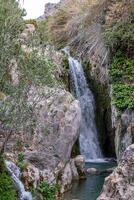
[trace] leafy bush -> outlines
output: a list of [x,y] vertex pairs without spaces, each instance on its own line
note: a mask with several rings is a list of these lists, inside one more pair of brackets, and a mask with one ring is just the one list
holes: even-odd
[[24,160],[24,154],[22,152],[18,154],[17,164],[18,166],[21,170],[22,172],[27,166],[27,164]]
[[0,173],[0,200],[17,200],[17,194],[15,189],[14,188],[12,180],[10,176],[5,173]]
[[42,45],[47,44],[50,42],[50,36],[49,38],[50,32],[49,34],[47,30],[48,28],[48,19],[46,19],[44,20],[38,21],[37,24],[37,31],[36,31],[38,38],[38,42],[40,42],[40,44],[44,44]]
[[[129,22],[118,22],[114,24],[108,29],[105,30],[105,39],[106,43],[110,50],[112,58],[111,61],[111,66],[109,72],[111,79],[113,87],[113,104],[117,106],[120,110],[128,108],[134,109],[134,85],[133,87],[134,79],[134,58],[133,60],[134,53],[133,49],[134,43],[134,24],[130,19]],[[130,15],[130,13],[127,14]]]
[[[40,98],[34,100],[33,104],[28,104],[28,95],[31,85],[38,86],[46,85],[51,87],[56,85],[58,83],[57,82],[54,77],[54,73],[55,65],[51,62],[48,60],[37,54],[37,52],[33,52],[27,56],[28,55],[26,55],[20,51],[18,56],[17,57],[18,69],[20,73],[20,78],[19,76],[20,81],[18,85],[14,86],[7,80],[4,81],[4,86],[1,88],[5,91],[3,92],[7,95],[10,95],[6,100],[2,102],[2,106],[0,108],[0,119],[5,128],[9,130],[13,130],[16,132],[24,131],[22,132],[30,135],[30,134],[34,133],[34,129],[36,125],[36,121],[34,113],[34,107],[42,97],[42,94],[38,94]],[[7,76],[7,72],[5,71],[5,72]]]
[[43,182],[38,186],[37,191],[38,192],[42,195],[43,199],[44,200],[55,200],[56,198],[56,196],[59,190],[59,186],[57,185],[51,185],[44,181],[45,182]]
[[113,84],[113,103],[119,108],[121,109],[132,108],[133,110],[134,106],[134,86],[129,85],[125,84]]
[[134,60],[133,58],[129,58],[123,53],[117,53],[113,60],[111,67],[109,71],[110,75],[112,79],[113,89],[113,104],[115,104],[119,109],[134,108],[134,88],[133,84],[134,80]]
[[51,87],[56,85],[56,81],[53,74],[55,67],[55,66],[53,63],[42,56],[38,55],[37,53],[33,51],[28,57],[26,55],[22,54],[20,54],[18,60],[18,64],[20,68],[21,73],[22,73],[21,81],[22,86],[24,84],[30,85],[28,84],[38,85],[36,86],[42,85],[46,85]]
[[123,82],[121,83],[125,82],[130,83],[134,81],[134,59],[130,58],[127,57],[124,53],[118,52],[117,54],[116,52],[116,56],[113,59],[112,64],[110,70],[110,76],[112,77],[112,81],[115,82]]
[[17,40],[19,35],[23,29],[23,22],[22,17],[24,13],[20,8],[19,9],[18,2],[15,0],[0,0],[0,43],[0,91],[3,91],[4,93],[5,83],[9,78],[7,74],[9,63],[10,61],[16,53],[16,48],[18,48]]
[[23,162],[24,160],[24,154],[23,153],[19,153],[18,156],[18,162]]

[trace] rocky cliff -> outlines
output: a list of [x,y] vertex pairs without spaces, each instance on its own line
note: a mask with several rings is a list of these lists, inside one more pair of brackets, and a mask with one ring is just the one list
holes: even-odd
[[[30,119],[34,125],[34,129],[29,123],[29,128],[25,132],[22,127],[19,133],[15,124],[14,132],[8,140],[4,150],[6,158],[18,164],[18,156],[22,155],[21,165],[23,169],[23,180],[27,188],[31,187],[37,188],[40,183],[46,181],[50,184],[59,184],[61,187],[61,193],[69,189],[73,180],[80,178],[77,169],[77,163],[82,160],[82,164],[85,162],[83,157],[79,159],[71,158],[73,147],[76,141],[79,137],[79,129],[81,118],[81,111],[79,103],[67,90],[65,78],[66,64],[66,56],[60,51],[56,51],[54,47],[48,45],[44,47],[29,45],[29,41],[33,40],[36,29],[33,24],[27,24],[26,28],[20,36],[21,44],[21,51],[23,52],[27,59],[31,56],[34,51],[36,51],[34,56],[38,55],[41,58],[48,58],[47,63],[38,63],[38,70],[40,70],[40,66],[47,68],[47,64],[50,68],[52,62],[54,67],[51,73],[54,84],[53,86],[48,86],[48,84],[41,84],[37,86],[36,84],[30,84],[27,89],[27,93],[25,97],[27,107],[31,106],[32,111],[32,115],[27,118],[29,110],[26,111],[26,116],[27,122],[25,122],[24,127]],[[14,57],[9,67],[10,83],[13,87],[18,87],[21,81],[22,73],[19,69],[19,61]],[[3,144],[4,137],[6,138],[4,130],[1,133],[1,137],[0,144]],[[2,99],[1,103],[5,103],[8,98]],[[11,100],[15,103],[15,99]],[[21,95],[21,102],[23,100]],[[48,75],[47,80],[50,78]],[[45,73],[43,78],[45,79]],[[17,119],[18,122],[19,117]]]
[[54,15],[54,14],[61,6],[65,6],[63,5],[68,1],[66,0],[62,0],[58,3],[46,3],[45,5],[44,14],[37,19],[46,19],[50,16]]
[[[79,102],[72,97],[68,90],[68,76],[67,65],[65,56],[61,51],[57,51],[55,47],[59,49],[70,44],[70,50],[72,54],[79,57],[84,63],[86,75],[89,79],[89,84],[95,95],[96,99],[96,108],[97,112],[96,119],[100,135],[100,139],[104,153],[108,156],[116,155],[119,162],[119,165],[112,175],[107,179],[100,199],[132,199],[133,193],[133,145],[128,148],[134,141],[134,81],[133,77],[134,73],[133,66],[133,0],[125,1],[126,0],[119,1],[111,0],[93,1],[85,0],[72,2],[71,0],[62,1],[58,4],[47,4],[44,15],[40,19],[48,19],[44,21],[29,21],[33,24],[27,24],[26,28],[16,41],[14,45],[15,50],[9,51],[7,55],[13,52],[12,57],[8,57],[9,63],[1,66],[6,66],[7,72],[6,81],[1,84],[5,86],[0,93],[0,104],[2,108],[0,123],[1,134],[0,137],[0,144],[3,144],[3,138],[6,138],[6,130],[11,130],[12,135],[8,141],[5,150],[6,157],[18,164],[23,168],[23,179],[27,188],[31,186],[35,188],[44,180],[50,183],[59,183],[61,186],[61,193],[69,189],[73,180],[79,178],[78,172],[84,162],[84,157],[71,158],[71,155],[74,145],[79,136],[79,127],[81,119],[81,112]],[[1,124],[6,121],[3,114],[9,117],[6,128]],[[15,100],[19,97],[19,102]],[[5,28],[5,21],[3,26]],[[8,44],[6,43],[8,49]]]
[[110,176],[105,179],[105,182],[102,191],[102,193],[99,198],[96,199],[99,200],[120,200],[118,199],[125,200],[132,200],[134,195],[134,179],[133,181],[134,173],[134,144],[130,146],[124,151],[124,152],[122,157],[119,162],[118,166]]
[[[68,0],[65,5],[53,15],[55,16],[48,21],[48,28],[51,33],[51,39],[58,48],[63,48],[61,47],[70,44],[71,53],[83,60],[85,67],[85,72],[89,80],[89,84],[93,91],[96,97],[97,111],[96,119],[100,133],[100,138],[104,152],[108,155],[114,155],[115,152],[120,165],[115,172],[107,180],[104,188],[104,192],[100,198],[101,199],[133,199],[133,191],[132,184],[128,181],[131,175],[134,177],[132,167],[134,164],[132,158],[133,146],[127,147],[134,143],[134,74],[133,49],[134,45],[133,34],[133,0],[125,1],[106,0],[102,1],[90,1],[83,0],[81,6],[79,6],[79,1],[72,2]],[[114,183],[113,176],[118,177]],[[127,187],[122,189],[122,185]],[[122,173],[126,170],[125,175]],[[126,165],[123,166],[125,161]],[[129,195],[128,191],[131,191]]]
[[48,29],[54,35],[50,35],[53,42],[60,48],[64,45],[70,44],[70,48],[73,54],[77,56],[83,60],[85,64],[85,71],[89,79],[89,83],[96,97],[97,107],[97,113],[99,113],[96,117],[100,134],[100,139],[102,143],[102,147],[107,155],[114,155],[114,151],[119,159],[127,146],[133,143],[133,112],[134,104],[133,97],[134,89],[133,85],[134,81],[133,76],[134,72],[133,67],[133,38],[132,34],[133,20],[132,0],[127,1],[113,1],[109,0],[99,1],[93,1],[89,2],[84,0],[80,8],[78,1],[73,3],[69,0],[59,6],[61,7],[52,15],[55,17],[48,20]]
[[[33,184],[36,188],[39,183],[41,179],[47,180],[50,183],[56,184],[57,182],[61,182],[62,188],[62,192],[68,188],[72,182],[73,176],[72,174],[73,172],[70,167],[70,161],[72,149],[76,141],[79,136],[79,126],[81,118],[81,113],[78,101],[73,98],[70,93],[60,89],[42,88],[44,92],[44,95],[38,103],[36,108],[37,124],[36,130],[33,139],[32,145],[29,151],[24,151],[26,163],[29,163],[25,173],[24,173],[25,181],[27,185]],[[33,87],[30,92],[31,96],[29,96],[30,103],[38,95],[36,90]],[[70,176],[65,178],[69,180],[64,183],[64,176],[68,176],[66,170],[69,170]]]
[[[134,116],[133,105],[132,108],[126,106],[122,109],[117,105],[115,106],[113,102],[115,101],[114,96],[113,86],[117,81],[112,79],[113,77],[109,75],[111,74],[110,70],[112,64],[112,60],[111,56],[112,52],[106,48],[106,43],[102,34],[102,28],[96,29],[98,34],[96,39],[97,43],[93,43],[92,49],[89,54],[89,58],[91,66],[90,67],[90,76],[93,82],[93,86],[96,94],[98,103],[100,107],[102,115],[104,120],[103,123],[107,124],[105,129],[110,139],[108,142],[110,142],[112,148],[114,148],[113,141],[115,145],[115,150],[117,158],[120,159],[124,151],[128,146],[134,142],[133,138],[134,134],[133,125]],[[98,24],[98,26],[105,26],[112,27],[115,22],[116,24],[120,23],[125,23],[125,21],[129,21],[130,8],[129,7],[132,3],[132,1],[125,3],[125,1],[120,2],[116,1],[109,1],[109,3],[105,9],[105,15],[103,15],[104,19],[104,24]],[[124,98],[121,94],[117,98]],[[133,85],[133,77],[130,84]],[[129,79],[125,80],[128,84]],[[121,46],[119,51],[122,51]],[[122,63],[123,66],[126,63]],[[132,69],[132,74],[134,72]],[[118,82],[121,83],[121,80]],[[101,94],[100,89],[102,92]],[[133,97],[133,90],[132,95]],[[119,68],[119,66],[116,67]],[[132,97],[127,97],[130,98]]]

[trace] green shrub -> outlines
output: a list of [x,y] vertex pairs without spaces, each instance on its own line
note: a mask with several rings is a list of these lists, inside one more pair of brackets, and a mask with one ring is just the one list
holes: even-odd
[[10,79],[7,73],[8,72],[8,68],[10,61],[14,56],[15,55],[18,48],[17,42],[19,35],[23,29],[24,25],[22,18],[23,14],[24,14],[23,10],[20,9],[16,0],[0,0],[0,43],[0,91],[4,92],[4,89],[8,86],[5,86],[5,82]]
[[118,52],[117,54],[116,52],[116,56],[113,59],[112,64],[110,70],[110,75],[112,79],[113,82],[125,82],[129,83],[133,81],[134,81],[134,59],[130,58],[127,57],[124,53]]
[[21,171],[25,171],[24,170],[27,166],[27,164],[24,160],[24,154],[22,152],[18,154],[17,165],[21,170]]
[[41,45],[42,44],[45,45],[43,44],[48,44],[50,41],[50,36],[49,38],[50,33],[48,33],[48,23],[49,19],[45,19],[45,20],[38,21],[37,26],[37,31],[38,39]]
[[12,180],[10,176],[5,173],[0,173],[0,200],[17,200],[17,194],[15,189],[14,188]]
[[27,56],[23,54],[20,55],[18,60],[18,64],[21,72],[22,72],[22,76],[21,79],[23,83],[21,84],[28,84],[26,85],[32,84],[37,86],[42,85],[46,85],[51,87],[56,85],[57,82],[56,81],[53,74],[55,67],[55,66],[53,63],[42,56],[39,55],[35,52],[33,52]]
[[42,195],[43,200],[55,200],[56,198],[56,194],[57,194],[59,190],[59,186],[57,185],[51,185],[44,181],[45,182],[43,182],[38,186],[37,191],[39,193]]
[[111,26],[109,29],[105,30],[105,37],[106,43],[110,50],[112,58],[111,61],[111,66],[109,72],[111,79],[113,87],[113,104],[117,107],[122,110],[128,108],[134,109],[134,85],[133,87],[134,79],[134,61],[133,57],[134,53],[133,49],[134,43],[134,23],[130,20],[128,23],[118,22]]
[[128,58],[124,53],[118,52],[113,59],[113,61],[109,72],[112,80],[113,88],[113,102],[117,107],[121,109],[130,108],[134,108],[134,88],[133,84],[134,80],[134,59],[132,58]]
[[133,110],[134,106],[134,86],[129,85],[125,84],[121,83],[123,84],[113,84],[113,104],[117,106],[117,107],[121,109],[132,108]]
[[113,104],[117,106],[119,109],[134,108],[134,88],[133,84],[134,80],[134,59],[128,57],[122,53],[123,54],[116,54],[116,55],[113,59],[113,61],[109,73],[111,77],[113,86]]
[[18,162],[23,162],[24,160],[24,154],[23,153],[19,153],[18,156]]

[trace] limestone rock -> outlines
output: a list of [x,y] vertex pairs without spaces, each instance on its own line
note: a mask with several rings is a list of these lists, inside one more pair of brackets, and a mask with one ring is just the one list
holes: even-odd
[[[65,163],[61,161],[57,166],[56,168],[52,170],[48,169],[42,169],[42,170],[37,166],[34,165],[30,163],[28,165],[23,173],[23,179],[24,183],[27,188],[32,185],[35,189],[42,181],[46,181],[50,184],[54,184],[59,183],[61,186],[61,193],[63,193],[71,188],[73,179],[74,180],[78,180],[79,179],[79,175],[77,169],[75,165],[74,159],[71,159],[69,162]],[[35,161],[37,161],[37,159],[35,156]]]
[[72,179],[75,180],[79,180],[78,168],[77,167],[75,163],[75,159],[71,159],[70,162],[72,173]]
[[[44,157],[46,161],[48,156],[48,161],[45,165],[45,160],[44,163],[44,167],[48,166],[50,161],[53,168],[54,167],[55,167],[58,161],[61,160],[66,161],[70,158],[72,147],[77,139],[79,135],[79,125],[81,117],[81,113],[78,101],[73,99],[72,95],[64,90],[58,89],[54,89],[48,88],[46,87],[42,92],[43,94],[43,91],[45,95],[44,97],[40,97],[40,101],[38,103],[36,107],[37,125],[36,129],[36,133],[34,136],[33,142],[33,146],[34,150],[38,151],[39,157],[37,158],[40,158],[40,152],[43,157]],[[31,97],[29,97],[29,101],[32,101],[33,98],[37,100],[36,92],[34,93],[32,89]],[[52,156],[53,156],[53,163],[50,158]],[[49,156],[50,153],[50,157]]]
[[[32,166],[32,170],[35,169],[34,171],[38,171],[35,176],[33,186],[38,185],[36,179],[39,180],[38,174],[43,174],[42,179],[52,183],[60,179],[63,186],[62,191],[63,192],[65,186],[65,189],[69,187],[74,177],[78,177],[77,171],[74,164],[74,161],[70,161],[71,154],[72,148],[75,142],[79,136],[79,129],[81,117],[81,112],[79,102],[72,97],[72,95],[64,90],[60,89],[49,88],[45,87],[39,92],[44,95],[39,97],[37,92],[35,88],[32,88],[29,94],[29,98],[28,100],[31,104],[35,99],[39,99],[38,103],[37,103],[35,111],[37,120],[37,124],[33,140],[32,147],[32,151],[25,151],[25,158],[27,163],[29,163],[29,166]],[[48,177],[44,176],[44,171],[48,173]]]
[[10,61],[9,69],[10,81],[13,86],[17,86],[19,83],[19,76],[18,65],[16,59],[15,58]]
[[105,179],[105,182],[103,187],[102,194],[96,199],[99,200],[133,200],[134,194],[134,144],[133,144],[127,148],[119,162],[118,166],[110,176]]
[[85,157],[82,155],[78,155],[78,157],[77,155],[75,159],[74,159],[76,167],[77,167],[77,170],[79,175],[79,179],[86,179],[85,166]]
[[71,168],[70,163],[67,163],[64,169],[64,171],[62,175],[61,182],[61,193],[65,193],[64,192],[69,190],[72,182],[72,172]]
[[120,159],[123,153],[126,149],[127,147],[133,143],[134,143],[134,111],[130,109],[125,110],[124,112],[120,112],[115,106],[112,106],[112,126],[115,131],[115,145],[117,158]]
[[75,159],[75,164],[79,170],[80,169],[82,172],[84,170],[85,164],[85,157],[82,155],[78,155]]

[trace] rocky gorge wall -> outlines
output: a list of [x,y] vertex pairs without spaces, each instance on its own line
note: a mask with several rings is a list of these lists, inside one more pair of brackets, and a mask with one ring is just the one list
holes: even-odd
[[[48,21],[47,27],[51,32],[51,40],[59,49],[68,44],[70,45],[71,53],[78,57],[82,60],[85,65],[85,72],[89,81],[89,85],[93,91],[96,98],[96,119],[100,135],[100,139],[105,156],[117,156],[117,160],[119,161],[127,147],[134,142],[134,127],[133,96],[133,75],[132,62],[130,67],[131,69],[128,74],[120,74],[119,71],[122,71],[123,66],[127,66],[126,61],[122,61],[125,63],[116,63],[116,70],[114,67],[110,73],[114,60],[114,54],[118,53],[118,51],[122,51],[122,58],[126,53],[126,60],[133,59],[133,40],[131,37],[131,27],[129,32],[127,27],[128,22],[130,27],[133,26],[133,0],[125,1],[106,0],[102,1],[91,1],[91,6],[88,7],[87,1],[83,1],[82,11],[74,1],[62,1],[62,4],[57,4],[60,8],[58,12],[58,7],[53,11],[53,5],[50,13],[51,17],[49,22],[49,12],[47,13]],[[132,92],[124,94],[126,91],[122,90],[122,88],[132,89]],[[109,38],[109,45],[106,41],[107,39],[104,35]],[[115,95],[115,85],[118,90]],[[130,40],[131,44],[127,46]],[[111,33],[112,33],[108,37],[107,34]],[[111,40],[113,42],[110,47]],[[132,18],[129,16],[132,15]],[[130,35],[130,38],[127,36]],[[115,99],[116,94],[117,98]],[[114,77],[116,73],[116,77]]]
[[[100,135],[100,140],[102,144],[102,148],[105,154],[113,156],[116,154],[117,160],[119,164],[117,168],[114,171],[105,181],[102,193],[98,199],[122,199],[126,200],[128,199],[133,200],[133,176],[134,178],[133,169],[134,165],[133,160],[133,150],[134,136],[134,107],[133,94],[134,90],[133,88],[134,80],[133,76],[134,71],[133,64],[133,50],[134,44],[131,35],[133,33],[132,29],[127,28],[128,22],[130,27],[133,26],[133,11],[132,7],[133,0],[125,1],[106,0],[108,1],[100,1],[97,6],[90,10],[86,9],[83,5],[85,11],[82,16],[82,10],[74,3],[74,8],[72,5],[73,13],[70,8],[70,12],[64,7],[66,11],[64,17],[64,10],[56,14],[57,20],[53,20],[54,22],[50,23],[50,29],[55,35],[57,30],[57,38],[54,36],[54,41],[59,48],[61,41],[64,44],[70,44],[72,54],[80,58],[83,62],[85,66],[85,72],[89,81],[89,85],[94,93],[96,100],[96,118]],[[127,69],[127,61],[132,62]],[[121,51],[122,55],[118,57],[118,52]],[[124,57],[123,62],[120,62],[121,57]],[[67,5],[71,6],[72,4],[68,1]],[[65,35],[65,37],[60,37],[61,33]],[[92,23],[90,22],[89,18],[93,18]],[[131,93],[127,92],[131,87]],[[106,42],[107,36],[110,41]],[[83,1],[86,5],[87,5],[87,1]],[[92,13],[86,18],[90,12]],[[75,7],[78,9],[75,12]],[[93,17],[96,13],[96,18]],[[54,29],[54,24],[57,24]],[[115,59],[113,55],[117,56]]]
[[[123,23],[123,24],[131,21],[130,16],[132,11],[131,7],[134,1],[129,0],[129,2],[123,1],[113,1],[109,0],[88,2],[83,0],[83,5],[82,9],[79,8],[79,1],[74,3],[68,0],[69,1],[62,1],[57,5],[57,9],[50,13],[50,15],[55,17],[50,19],[50,23],[48,17],[48,26],[53,35],[52,40],[59,48],[61,42],[65,45],[70,44],[71,53],[83,60],[85,64],[85,72],[87,76],[89,81],[89,85],[93,91],[96,98],[96,118],[100,134],[100,138],[105,155],[110,156],[114,156],[115,152],[118,160],[127,146],[133,143],[133,108],[128,108],[125,104],[125,108],[121,109],[113,103],[114,89],[114,85],[117,81],[112,81],[112,78],[110,74],[110,71],[113,60],[114,49],[116,49],[118,42],[116,42],[117,38],[115,32],[115,44],[115,48],[111,49],[109,47],[104,36],[108,31],[111,27],[111,32],[118,27],[118,24]],[[118,47],[116,51],[121,50],[125,47]],[[133,89],[133,76],[130,83]],[[125,87],[128,84],[129,78],[126,80]],[[82,26],[85,33],[83,33],[81,27]],[[131,55],[133,51],[130,47],[130,49]],[[77,12],[81,12],[78,17]],[[124,29],[119,35],[123,34]],[[88,8],[88,4],[92,5]],[[83,10],[85,10],[85,14],[84,16]],[[111,34],[111,39],[108,39],[112,41],[112,36]],[[121,98],[125,101],[121,95],[120,99]],[[48,11],[47,16],[49,16],[49,12]],[[72,13],[72,8],[74,10]],[[123,49],[124,53],[126,51]],[[131,72],[133,75],[133,70]],[[122,80],[125,78],[123,76]],[[118,70],[116,73],[118,74]],[[128,131],[128,129],[132,131]],[[83,6],[87,5],[86,7]],[[124,41],[125,44],[125,38]],[[118,63],[117,66],[118,69]]]
[[[111,65],[111,53],[106,47],[104,39],[101,33],[101,28],[97,35],[99,37],[95,40],[99,41],[98,44],[95,44],[92,49],[89,55],[90,65],[89,71],[91,80],[91,85],[93,81],[93,89],[96,94],[97,98],[97,104],[99,104],[100,109],[100,113],[102,113],[103,119],[104,120],[102,123],[106,124],[106,132],[104,138],[108,133],[108,137],[111,140],[107,141],[111,144],[112,149],[113,149],[115,144],[115,150],[117,158],[120,159],[122,155],[126,148],[134,142],[133,138],[134,134],[133,125],[134,117],[134,113],[133,109],[129,108],[121,110],[121,109],[114,105],[113,100],[113,86],[111,80],[110,73],[109,73]],[[126,5],[124,1],[121,2],[113,1],[108,4],[107,10],[105,14],[105,27],[108,23],[109,26],[118,21],[121,23],[122,19],[127,21],[128,17],[127,4]],[[131,1],[130,4],[132,3]],[[104,24],[100,25],[101,26]]]
[[[68,85],[64,82],[67,78],[67,71],[64,65],[65,58],[62,52],[55,50],[54,46],[44,44],[43,49],[37,46],[33,48],[27,46],[27,42],[31,40],[31,36],[35,30],[35,26],[27,24],[26,29],[21,36],[22,43],[21,48],[22,51],[26,56],[27,61],[34,49],[35,53],[43,58],[46,57],[53,63],[53,67],[50,72],[54,86],[47,86],[47,83],[37,88],[30,79],[28,88],[27,101],[28,105],[33,104],[37,99],[37,103],[33,112],[36,120],[36,126],[33,131],[33,135],[28,136],[29,132],[26,134],[22,133],[18,134],[15,131],[10,139],[5,150],[6,158],[18,163],[18,157],[23,154],[24,158],[23,180],[27,188],[33,187],[36,188],[42,181],[46,180],[50,183],[59,183],[61,185],[61,193],[71,188],[72,180],[80,178],[78,172],[83,169],[84,158],[81,156],[74,158],[71,157],[73,147],[79,137],[79,127],[81,119],[81,112],[79,104],[68,91]],[[97,107],[96,108],[98,128],[100,133],[100,139],[102,142],[102,148],[107,156],[112,156],[116,154],[119,162],[126,148],[134,142],[134,112],[132,108],[129,108],[121,110],[114,105],[112,101],[113,95],[113,85],[109,73],[111,62],[111,53],[105,44],[104,38],[102,36],[103,25],[109,24],[110,25],[119,18],[127,20],[127,13],[125,1],[108,1],[108,5],[104,11],[105,15],[99,16],[92,24],[86,33],[93,37],[86,53],[81,52],[81,48],[76,50],[79,41],[75,41],[77,45],[74,46],[70,51],[87,63],[85,71],[89,77],[89,83],[95,95]],[[19,77],[22,73],[18,73],[17,66],[17,61],[14,57],[9,68],[11,85],[16,86],[19,84]],[[132,167],[126,167],[125,170],[130,169],[132,173],[128,174],[128,179],[130,179],[130,175],[133,175]],[[52,11],[48,10],[52,18],[53,12],[53,7],[55,12],[55,5],[52,5]],[[0,142],[3,143],[3,132],[0,136]],[[133,166],[132,155],[129,164]],[[43,67],[42,69],[37,76],[42,75],[43,71]],[[121,161],[121,166],[119,163],[119,168],[123,166],[124,161]],[[40,62],[35,68],[33,69],[38,69],[40,66]],[[85,35],[79,38],[81,40],[87,36]],[[41,76],[42,81],[46,78],[44,73],[44,77]],[[3,102],[7,98],[4,94]],[[132,182],[130,180],[130,192]],[[44,68],[48,65],[43,63]],[[113,185],[114,190],[117,184]],[[134,148],[130,148],[132,153]],[[72,27],[69,23],[68,28]],[[62,29],[63,25],[58,27]],[[125,179],[121,179],[122,183]]]

